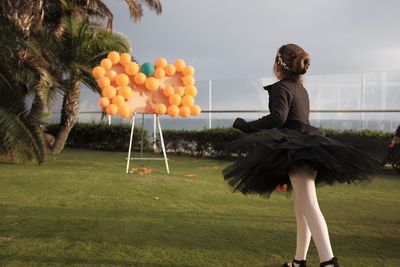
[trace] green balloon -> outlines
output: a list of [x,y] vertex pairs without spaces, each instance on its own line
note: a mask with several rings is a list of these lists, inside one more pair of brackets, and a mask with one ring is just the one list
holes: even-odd
[[153,64],[147,62],[143,64],[142,63],[140,70],[140,72],[144,73],[147,77],[151,76],[153,74],[154,70],[155,69]]

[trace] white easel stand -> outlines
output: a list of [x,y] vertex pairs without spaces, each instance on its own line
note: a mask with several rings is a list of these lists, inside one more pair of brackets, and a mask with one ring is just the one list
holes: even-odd
[[135,122],[136,113],[134,113],[132,117],[132,123],[130,139],[128,154],[127,161],[126,172],[127,174],[129,170],[130,160],[164,160],[165,162],[167,172],[169,175],[169,170],[168,159],[166,153],[163,137],[162,132],[159,116],[157,114],[156,117],[157,125],[159,130],[161,143],[164,158],[144,158],[142,157],[143,153],[143,135],[144,127],[143,129],[144,123],[144,114],[142,114],[142,125],[141,146],[141,157],[137,158],[131,158],[131,153],[133,137]]

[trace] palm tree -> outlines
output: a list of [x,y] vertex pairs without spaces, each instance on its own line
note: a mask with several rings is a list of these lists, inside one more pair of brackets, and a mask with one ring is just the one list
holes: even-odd
[[[25,79],[20,79],[12,86],[19,86],[20,94],[13,97],[23,97],[32,92],[34,96],[29,118],[37,125],[41,124],[43,114],[47,111],[47,103],[55,89],[61,91],[64,95],[60,129],[53,146],[51,145],[45,133],[37,127],[42,146],[41,151],[48,153],[59,153],[64,146],[68,134],[77,119],[77,110],[79,98],[79,88],[82,81],[94,90],[99,90],[96,84],[89,73],[92,66],[110,50],[125,51],[129,50],[129,43],[121,36],[113,35],[102,30],[90,29],[88,19],[83,23],[75,23],[76,18],[89,17],[90,19],[107,17],[107,29],[111,32],[113,15],[103,1],[97,0],[45,0],[25,1],[3,0],[0,4],[0,17],[5,24],[12,24],[21,35],[20,40],[31,40],[31,47],[21,45],[17,42],[13,48],[9,57],[4,59],[4,70],[7,70],[6,62],[10,62],[16,66],[27,66],[21,73],[29,72],[32,80],[36,86],[29,86],[23,83],[28,76],[22,75]],[[143,15],[142,3],[161,14],[161,5],[159,0],[125,0],[134,21],[138,21]],[[7,39],[6,32],[0,32]],[[70,53],[60,53],[60,51],[70,51]],[[75,18],[68,21],[63,18]],[[8,32],[9,36],[13,36],[13,32]]]
[[[130,14],[131,18],[136,22],[142,18],[143,14],[143,10],[142,3],[145,3],[150,9],[155,11],[157,14],[161,14],[162,10],[162,6],[160,0],[124,0],[128,7]],[[107,29],[112,31],[113,15],[109,8],[104,3],[104,1],[98,0],[84,0],[79,2],[84,2],[86,6],[96,13],[107,17]]]
[[[87,16],[100,18],[107,17],[107,29],[112,31],[113,14],[102,0],[44,0],[26,1],[2,0],[0,3],[0,16],[17,25],[26,36],[37,30],[45,28],[56,33],[62,31],[62,18],[65,16],[77,15],[83,17]],[[155,11],[158,15],[162,13],[162,6],[159,0],[124,0],[128,7],[132,19],[136,22],[142,18],[143,14],[143,10],[142,3],[146,4],[150,9]]]
[[121,52],[126,52],[130,50],[130,44],[126,37],[120,34],[114,33],[101,29],[94,29],[89,26],[89,20],[81,20],[73,16],[65,19],[64,26],[64,33],[56,40],[59,46],[55,53],[54,63],[59,66],[66,77],[63,82],[66,86],[66,90],[63,99],[59,131],[56,137],[55,142],[51,148],[51,154],[59,154],[63,149],[69,133],[76,122],[78,117],[78,107],[81,83],[83,83],[91,89],[97,92],[101,92],[91,73],[91,69],[98,64],[99,61],[106,56],[109,51],[113,50]]
[[12,24],[6,24],[0,17],[0,145],[12,159],[35,159],[40,163],[44,161],[43,139],[38,126],[35,121],[26,108],[24,100],[26,95],[40,87],[41,78],[40,77],[43,72],[37,64],[34,56],[27,57],[25,61],[21,62],[12,57],[22,49],[30,51],[33,56],[35,53],[35,44],[29,39],[24,38],[24,33]]

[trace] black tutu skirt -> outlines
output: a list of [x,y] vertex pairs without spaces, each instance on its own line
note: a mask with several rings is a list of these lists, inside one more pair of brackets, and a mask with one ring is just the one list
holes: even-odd
[[369,156],[365,153],[351,146],[327,137],[317,128],[309,126],[309,130],[305,132],[284,128],[258,131],[252,134],[246,135],[228,145],[229,151],[245,151],[236,161],[223,170],[224,178],[234,190],[247,194],[256,193],[267,197],[280,186],[287,185],[287,191],[291,192],[289,173],[296,168],[304,165],[317,171],[315,185],[342,183],[354,183],[370,179],[370,175],[375,174],[379,167],[379,161]]

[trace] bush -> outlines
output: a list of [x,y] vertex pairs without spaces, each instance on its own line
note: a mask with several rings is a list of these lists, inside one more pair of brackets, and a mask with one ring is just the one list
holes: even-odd
[[[214,129],[207,129],[199,131],[175,130],[164,130],[163,132],[165,145],[167,150],[178,154],[186,153],[187,154],[199,156],[213,156],[219,158],[228,158],[232,156],[230,152],[225,149],[226,144],[230,143],[241,136],[240,132],[232,128],[216,128]],[[325,132],[328,137],[334,138],[342,142],[353,146],[366,152],[377,159],[384,159],[388,150],[387,146],[393,134],[377,131],[365,130],[359,131],[349,130],[343,131],[328,129],[325,130]],[[246,151],[236,151],[236,154],[243,153]]]
[[[168,152],[179,154],[186,154],[194,156],[209,156],[221,159],[231,157],[241,153],[245,153],[245,149],[242,151],[229,151],[225,149],[227,144],[239,138],[242,134],[241,132],[232,128],[215,128],[213,129],[205,129],[200,131],[194,130],[164,130],[163,133],[165,145]],[[113,125],[90,123],[77,123],[74,127],[69,135],[66,145],[68,147],[113,151],[128,151],[129,143],[131,125]],[[355,147],[368,153],[378,159],[382,159],[386,158],[388,151],[388,145],[393,135],[394,134],[377,131],[365,130],[359,131],[349,130],[343,131],[328,129],[324,130],[328,136]],[[140,150],[141,128],[136,128],[134,132],[133,145],[133,150]],[[59,125],[50,125],[46,127],[46,132],[55,135],[58,130]],[[145,130],[144,146],[144,150],[149,151],[150,147],[147,133]],[[157,145],[160,147],[159,140]]]
[[388,133],[380,131],[363,130],[359,131],[351,130],[340,131],[336,130],[329,129],[325,130],[327,136],[335,139],[342,142],[353,146],[361,150],[366,152],[370,155],[382,161],[386,156],[388,152],[388,145],[393,135],[392,133]]
[[215,156],[219,158],[223,158],[228,157],[230,153],[225,150],[225,145],[239,138],[241,134],[239,131],[229,128],[215,128],[213,129],[207,129],[200,131],[176,130],[164,130],[163,133],[165,145],[167,150],[178,154],[185,153],[192,155],[203,156]]
[[[111,151],[127,151],[129,147],[130,134],[131,130],[131,125],[124,124],[116,125],[112,125],[92,123],[77,123],[71,131],[66,142],[66,147],[80,148]],[[141,132],[142,128],[135,128],[132,145],[134,150],[140,150]],[[54,136],[57,134],[59,128],[58,124],[47,125],[45,131]],[[148,151],[150,148],[147,136],[147,132],[145,129],[144,136],[144,140],[143,144],[144,150]]]

